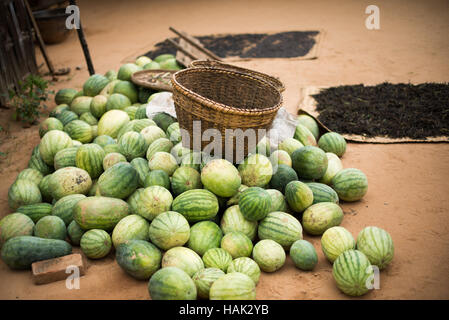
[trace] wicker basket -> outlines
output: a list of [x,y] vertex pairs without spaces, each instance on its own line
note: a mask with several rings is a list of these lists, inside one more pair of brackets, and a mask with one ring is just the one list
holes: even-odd
[[191,63],[189,67],[195,68],[196,67],[209,67],[222,69],[232,71],[238,72],[250,75],[254,77],[259,78],[269,83],[281,92],[285,90],[284,84],[280,80],[276,78],[260,72],[227,64],[218,61],[210,60],[196,60]]
[[[234,162],[238,162],[250,152],[254,146],[265,134],[265,130],[246,131],[250,129],[268,129],[282,103],[281,93],[273,86],[267,82],[253,76],[233,71],[208,67],[196,67],[179,71],[172,77],[173,96],[175,107],[180,128],[185,130],[189,133],[189,137],[183,136],[183,145],[196,151],[204,150],[206,146],[214,142],[218,144],[215,137],[202,137],[206,129],[216,129],[217,135],[221,135],[221,152],[220,156]],[[246,132],[250,134],[255,132],[256,141],[238,137]],[[228,129],[241,129],[241,131],[234,132],[226,131]]]

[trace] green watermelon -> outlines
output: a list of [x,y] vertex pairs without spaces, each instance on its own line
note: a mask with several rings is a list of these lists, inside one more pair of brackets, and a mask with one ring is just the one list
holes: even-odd
[[136,59],[135,64],[141,67],[145,66],[144,65],[152,62],[152,60],[146,56],[141,56]]
[[208,190],[202,189],[195,189],[184,192],[175,198],[172,204],[172,210],[180,213],[190,222],[195,222],[205,220],[209,220],[215,217],[218,212],[219,208],[218,200],[216,196]]
[[142,70],[143,69],[139,66],[133,63],[126,63],[120,67],[117,76],[117,78],[120,80],[130,81],[131,79],[132,74],[135,72]]
[[340,199],[346,201],[351,202],[360,200],[366,193],[368,189],[368,181],[366,176],[361,170],[352,168],[340,170],[332,179],[331,184],[332,188],[336,191]]
[[232,258],[235,259],[241,257],[249,257],[253,249],[253,245],[251,241],[244,233],[232,231],[224,235],[221,241],[221,248],[222,248],[231,254]]
[[381,270],[387,267],[391,262],[393,258],[394,254],[394,247],[392,239],[389,233],[383,229],[374,226],[370,226],[363,229],[359,234],[357,238],[357,249],[365,254],[369,260],[372,265],[375,265]]
[[144,187],[157,186],[161,186],[167,189],[168,191],[170,188],[170,179],[168,175],[165,171],[161,170],[154,170],[149,172],[144,181]]
[[299,221],[293,216],[287,213],[283,212],[271,212],[263,219],[259,223],[258,232],[258,236],[261,240],[265,239],[269,239],[273,240],[282,245],[284,249],[289,250],[290,246],[296,241],[302,239],[302,227]]
[[156,216],[151,223],[149,229],[149,235],[151,242],[163,250],[167,250],[177,246],[183,246],[189,240],[190,234],[190,227],[187,220],[179,213],[172,211],[167,211]]
[[171,267],[176,267],[184,271],[191,277],[198,271],[204,268],[204,264],[200,256],[194,251],[188,248],[184,247],[174,247],[166,251],[162,259],[162,268]]
[[171,183],[171,188],[175,196],[176,196],[186,191],[194,189],[201,189],[203,186],[201,182],[201,175],[195,169],[188,167],[180,167],[175,170],[172,176]]
[[87,112],[80,115],[79,120],[81,120],[87,123],[92,126],[94,126],[98,124],[98,120],[94,117],[92,113],[88,112]]
[[16,179],[17,180],[27,180],[36,184],[37,185],[40,183],[43,178],[43,176],[41,172],[35,169],[29,168],[22,170],[18,175]]
[[108,70],[104,75],[111,81],[112,81],[117,79],[117,72],[114,70]]
[[302,114],[297,117],[298,124],[300,124],[307,128],[313,135],[316,140],[318,140],[320,131],[319,128],[318,124],[314,118],[310,116],[305,114]]
[[271,198],[269,193],[265,190],[261,188],[257,187],[250,187],[242,192],[240,195],[239,204],[240,210],[245,219],[252,221],[257,221],[262,219],[266,217],[271,208]]
[[187,246],[201,256],[203,256],[208,249],[215,248],[219,248],[220,244],[223,234],[219,226],[215,223],[211,221],[201,221],[196,223],[191,227],[190,232],[190,236],[188,241]]
[[[141,105],[137,110],[135,114],[135,119],[143,119],[147,118],[146,111],[146,105]],[[142,102],[145,103],[146,103],[146,101]]]
[[40,183],[39,182],[38,188],[41,194],[41,196],[43,201],[51,203],[52,201],[52,197],[49,186],[49,182],[51,178],[52,175],[50,174],[46,176],[45,176]]
[[290,248],[289,254],[293,261],[296,267],[301,270],[308,271],[313,270],[318,262],[318,257],[315,249],[313,245],[309,242],[301,239],[294,242]]
[[90,76],[83,86],[83,91],[86,96],[94,97],[94,96],[98,95],[109,82],[108,78],[102,75],[98,74],[95,74]]
[[102,229],[108,231],[112,230],[118,222],[129,214],[129,207],[127,203],[120,199],[98,196],[94,197],[88,197],[77,202],[73,208],[73,217],[83,230],[96,229]]
[[166,132],[168,127],[177,120],[170,115],[166,113],[162,112],[160,112],[153,117],[153,119],[157,125],[159,127]]
[[167,127],[166,131],[166,135],[170,141],[171,141],[175,144],[181,142],[181,133],[180,129],[179,124],[178,122],[175,122],[173,123]]
[[51,204],[47,203],[35,203],[37,204],[24,205],[18,208],[17,209],[16,211],[25,215],[32,219],[33,222],[35,223],[45,216],[51,215],[53,206]]
[[369,291],[368,284],[369,279],[373,278],[374,272],[369,260],[361,251],[355,250],[347,250],[340,255],[335,261],[333,265],[333,276],[339,289],[344,293],[350,296],[360,296],[365,294]]
[[99,121],[98,126],[98,136],[104,135],[108,135],[112,138],[117,138],[117,136],[122,127],[126,125],[130,120],[130,119],[127,113],[121,110],[110,110],[103,115]]
[[300,213],[313,204],[313,193],[311,189],[305,183],[298,181],[290,181],[285,188],[285,194],[287,202],[290,208],[295,212]]
[[139,157],[138,158],[134,158],[130,163],[137,172],[138,174],[139,182],[139,186],[143,187],[144,185],[145,180],[150,171],[147,160],[143,158]]
[[[179,153],[184,153],[184,154],[180,160],[181,160],[180,166],[183,167],[189,167],[194,169],[199,172],[203,171],[200,169],[202,161],[202,153],[196,152],[191,152],[189,149],[185,148],[180,149],[182,150],[178,150]],[[175,151],[173,150],[176,146],[171,151],[172,155]],[[204,168],[207,165],[204,165],[203,170]],[[177,160],[179,161],[179,157]],[[175,157],[176,159],[176,154]]]
[[67,233],[70,239],[70,241],[72,244],[73,245],[79,246],[80,245],[80,241],[82,236],[85,232],[79,225],[76,221],[73,220],[68,226],[67,229]]
[[140,205],[140,197],[144,190],[144,188],[139,188],[129,196],[126,201],[129,206],[129,210],[131,214],[137,214],[139,205]]
[[50,174],[54,171],[54,168],[45,163],[40,154],[35,154],[37,155],[32,155],[28,163],[28,167],[34,169],[38,170],[43,176]]
[[131,102],[131,104],[138,102],[138,91],[136,87],[132,82],[128,81],[118,81],[120,82],[116,83],[113,89],[113,93],[118,93],[123,95],[127,97]]
[[71,104],[62,103],[64,104],[59,104],[50,112],[49,116],[51,117],[58,118],[58,117],[61,113],[65,111],[69,111],[70,109],[69,105]]
[[165,152],[169,153],[173,147],[173,143],[169,140],[165,138],[159,138],[152,142],[147,151],[146,157],[149,161],[153,155],[158,152]]
[[330,152],[335,154],[340,157],[342,157],[346,150],[346,142],[344,138],[339,134],[335,132],[329,132],[321,136],[318,142],[318,146],[326,152]]
[[113,152],[105,155],[105,156],[102,163],[103,169],[105,171],[116,164],[122,162],[127,162],[127,160],[125,156],[119,153]]
[[56,216],[47,216],[40,219],[36,224],[34,230],[34,235],[37,237],[49,239],[56,239],[65,240],[67,233],[66,226],[63,220]]
[[73,143],[71,138],[67,133],[57,130],[51,130],[44,135],[39,145],[39,153],[46,164],[53,166],[54,162],[54,158],[57,152],[63,149],[67,148],[72,147]]
[[197,292],[195,284],[191,277],[184,271],[176,267],[168,267],[159,270],[153,274],[148,285],[148,290],[152,300],[196,300],[197,296]]
[[304,146],[316,146],[317,144],[316,140],[312,132],[306,127],[300,124],[299,123],[296,127],[294,135],[294,139],[296,139],[301,142]]
[[343,212],[341,208],[336,204],[332,202],[322,202],[313,205],[309,207],[304,211],[302,219],[302,226],[306,232],[312,235],[319,235],[323,234],[326,230],[332,227],[340,225],[343,219]]
[[116,110],[123,110],[127,107],[131,106],[133,104],[132,103],[128,97],[122,94],[118,93],[112,93],[108,98],[106,105],[106,109],[107,111]]
[[116,247],[116,259],[117,263],[126,273],[139,280],[148,280],[161,266],[162,255],[159,249],[149,242],[142,240],[129,240],[122,243]]
[[321,202],[333,202],[338,204],[339,203],[339,199],[337,193],[332,188],[325,184],[314,182],[309,182],[311,183],[306,183],[308,187],[312,190],[313,196],[313,204],[315,204]]
[[21,236],[32,236],[34,230],[35,224],[32,219],[28,216],[24,214],[20,213],[14,213],[7,215],[0,220],[0,249],[6,241],[14,237]]
[[160,186],[150,186],[152,187],[145,188],[143,192],[141,193],[139,202],[137,205],[137,211],[136,213],[148,220],[152,221],[156,216],[164,212],[169,211],[173,201],[173,198],[170,192],[166,189]]
[[34,183],[30,181],[26,180],[22,180],[18,179],[12,184],[8,190],[8,203],[11,210],[14,211],[18,208],[24,205],[36,204],[42,202],[42,196],[40,192],[39,187]]
[[62,131],[64,126],[61,122],[61,121],[56,118],[52,117],[49,117],[42,122],[39,127],[39,135],[41,139],[48,131],[54,130],[58,130]]
[[84,170],[79,168],[73,167],[67,167],[58,170],[54,172],[49,180],[48,184],[49,190],[51,194],[53,199],[58,200],[65,196],[72,194],[87,194],[92,184],[92,181],[88,173]]
[[158,70],[156,69],[161,69],[160,64],[154,61],[151,61],[151,62],[144,65],[143,68],[144,70],[151,69]]
[[106,106],[108,99],[106,96],[102,95],[98,95],[94,97],[93,98],[90,105],[90,112],[95,118],[100,119],[106,112],[107,111]]
[[305,179],[319,179],[323,177],[327,169],[328,159],[324,151],[316,147],[312,146],[306,146],[293,152],[292,156],[293,166],[299,177]]
[[[258,143],[256,147],[255,153],[261,154],[266,156],[269,157],[271,153],[271,147],[269,139],[268,140],[266,136],[264,136]],[[252,151],[251,153],[253,153]]]
[[88,258],[93,259],[100,259],[108,255],[111,250],[112,244],[111,237],[106,231],[98,229],[93,229],[84,233],[81,238],[80,242],[80,246],[83,252]]
[[136,120],[132,120],[120,129],[117,136],[118,139],[124,134],[131,131],[139,133],[145,128],[149,126],[156,126],[156,125],[153,120],[149,119],[134,119]]
[[271,202],[271,207],[269,211],[269,212],[273,212],[278,211],[284,212],[288,211],[288,205],[285,199],[285,196],[279,191],[275,189],[266,189],[266,191],[270,194]]
[[71,139],[76,140],[84,144],[84,143],[88,143],[92,141],[93,139],[92,129],[90,125],[87,123],[81,120],[74,120],[69,123],[64,127],[64,131],[69,135]]
[[204,299],[208,299],[209,297],[210,288],[214,282],[226,274],[223,271],[217,268],[209,267],[208,268],[202,269],[195,273],[192,278],[195,284],[198,293],[198,297]]
[[328,166],[326,171],[323,177],[322,178],[318,180],[318,182],[330,185],[333,177],[340,171],[344,168],[341,161],[338,156],[332,153],[326,153],[326,155],[328,159]]
[[288,138],[284,140],[279,144],[278,149],[284,151],[288,153],[291,158],[292,153],[298,149],[299,149],[305,146],[299,141],[293,138]]
[[84,113],[86,112],[90,112],[90,105],[92,101],[93,98],[88,96],[81,96],[76,98],[72,101],[72,102],[70,106],[70,110],[79,116]]
[[230,253],[223,249],[218,247],[214,247],[216,248],[211,248],[206,251],[203,256],[203,261],[206,268],[217,268],[225,272],[228,268],[229,264],[232,262],[232,257]]
[[227,269],[227,273],[230,273],[237,272],[245,274],[251,278],[257,286],[260,276],[261,272],[259,267],[257,263],[253,260],[251,258],[245,257],[239,257],[241,258],[234,259],[229,265]]
[[69,167],[75,167],[76,165],[76,154],[77,152],[79,147],[71,147],[69,148],[63,149],[57,152],[54,158],[54,166],[55,170],[58,170],[62,168]]
[[270,181],[273,173],[273,168],[270,161],[266,156],[259,154],[254,154],[249,156],[239,165],[238,170],[241,177],[241,182],[245,185],[252,187],[263,187],[267,185]]
[[169,58],[171,59],[167,59],[159,63],[160,64],[160,68],[164,70],[181,70],[181,67],[177,62],[175,58]]
[[145,140],[147,145],[149,146],[155,141],[160,138],[166,138],[166,134],[165,133],[162,129],[157,126],[148,126],[141,130],[140,134],[142,135]]
[[76,166],[87,171],[92,179],[98,178],[103,172],[103,160],[105,157],[105,153],[103,149],[99,145],[91,143],[92,144],[86,144],[78,148],[76,155]]
[[103,148],[105,148],[107,145],[116,144],[115,139],[112,138],[112,137],[105,135],[100,135],[102,136],[98,136],[94,139],[93,143],[100,145]]
[[258,241],[254,247],[252,255],[254,260],[259,266],[262,271],[269,272],[273,272],[279,270],[284,264],[286,259],[286,255],[284,250],[282,246],[273,240],[269,239],[266,239]]
[[152,60],[158,63],[160,63],[169,59],[173,59],[176,57],[172,54],[161,54],[157,56]]
[[326,230],[323,234],[321,240],[321,244],[322,250],[327,259],[332,263],[333,263],[338,256],[346,250],[355,249],[355,241],[352,235],[349,231],[344,228],[339,226],[335,226]]
[[120,162],[111,167],[105,171],[101,174],[98,180],[98,187],[100,194],[107,197],[111,197],[115,198],[124,199],[131,195],[138,187],[138,175],[136,170],[128,163]]
[[257,234],[258,222],[256,221],[250,221],[244,218],[243,214],[242,214],[238,205],[234,205],[226,209],[222,217],[220,225],[223,232],[225,234],[235,231],[236,232],[240,232],[244,234],[251,240],[254,241]]
[[220,278],[213,283],[210,289],[209,296],[210,294],[210,300],[256,300],[256,289],[254,281],[250,277],[245,274],[237,272],[233,272],[225,275]]
[[57,91],[57,92],[55,95],[55,103],[58,105],[65,104],[70,105],[73,99],[77,93],[78,91],[75,89],[68,88],[64,88]]
[[126,133],[121,136],[118,142],[120,153],[124,155],[127,159],[129,161],[139,157],[145,156],[148,147],[145,140],[142,135],[136,132],[131,131]]
[[149,223],[145,219],[138,215],[133,215],[129,215],[120,220],[114,228],[112,235],[112,241],[115,248],[119,245],[129,240],[142,240],[149,241]]
[[241,184],[241,178],[239,172],[233,164],[226,160],[222,159],[215,159],[206,164],[201,171],[201,180],[205,188],[209,190],[218,196],[225,197],[231,197],[237,193],[239,188]]
[[63,111],[61,114],[57,115],[57,118],[63,125],[64,126],[75,120],[77,120],[79,119],[78,115],[75,112],[68,110],[67,111]]
[[124,110],[128,115],[130,118],[130,120],[134,120],[135,118],[135,113],[137,112],[138,108],[138,106],[131,105],[133,106],[126,107]]
[[289,153],[283,150],[275,150],[270,156],[270,160],[273,166],[273,170],[275,173],[279,165],[284,165],[290,167],[292,167],[292,161],[290,156]]
[[162,170],[166,172],[169,176],[172,176],[175,171],[178,167],[176,160],[170,153],[166,152],[156,152],[149,160],[149,167],[151,171],[156,170]]
[[270,186],[273,188],[278,190],[284,193],[285,192],[285,188],[288,183],[292,181],[296,181],[298,180],[298,176],[295,170],[289,166],[283,164],[279,164],[270,182]]
[[73,209],[76,204],[81,200],[86,198],[86,196],[82,194],[74,194],[63,197],[57,201],[55,203],[52,209],[51,214],[58,217],[62,219],[67,226],[73,221]]
[[231,206],[239,203],[240,195],[242,192],[248,188],[249,187],[242,184],[239,188],[237,193],[232,197],[227,200],[227,206]]

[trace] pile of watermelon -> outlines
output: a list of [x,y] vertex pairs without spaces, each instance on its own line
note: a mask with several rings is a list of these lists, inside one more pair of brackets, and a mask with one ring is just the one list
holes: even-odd
[[11,213],[0,220],[0,236],[1,258],[11,269],[29,269],[33,262],[71,254],[73,246],[79,246],[88,259],[100,259],[115,253],[116,262],[130,276],[147,282],[151,299],[254,299],[261,272],[274,272],[282,268],[288,253],[300,272],[312,271],[318,262],[317,252],[311,243],[303,239],[303,229],[309,236],[321,236],[322,251],[333,267],[333,275],[337,286],[347,295],[358,296],[366,293],[374,273],[374,266],[382,270],[392,261],[394,249],[391,237],[385,230],[371,226],[360,231],[356,241],[350,232],[341,226],[344,214],[338,202],[358,201],[366,194],[368,187],[367,176],[356,168],[344,168],[340,159],[346,151],[346,140],[335,131],[321,135],[316,121],[310,116],[300,114],[294,136],[281,142],[277,150],[272,150],[268,139],[262,139],[254,150],[238,165],[183,148],[178,121],[166,113],[159,113],[148,120],[145,104],[160,93],[133,85],[130,79],[132,73],[145,68],[179,68],[172,55],[161,55],[153,61],[146,57],[139,57],[135,63],[122,65],[118,72],[108,71],[105,75],[95,74],[87,79],[82,90],[62,89],[55,96],[57,106],[39,128],[40,142],[32,152],[28,167],[21,172],[9,189],[8,198]]

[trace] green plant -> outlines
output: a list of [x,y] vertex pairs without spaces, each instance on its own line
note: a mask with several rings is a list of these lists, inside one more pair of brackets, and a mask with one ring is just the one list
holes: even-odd
[[30,74],[24,80],[19,82],[18,88],[16,88],[16,91],[10,90],[9,94],[10,102],[15,109],[13,116],[14,120],[20,120],[25,123],[31,124],[38,118],[47,107],[45,104],[41,105],[47,101],[49,94],[53,94],[53,91],[47,90],[50,83],[38,75]]

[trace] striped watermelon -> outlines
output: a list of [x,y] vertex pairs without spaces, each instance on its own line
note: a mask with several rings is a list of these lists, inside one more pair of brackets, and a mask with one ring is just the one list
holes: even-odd
[[72,102],[70,106],[70,110],[77,114],[79,116],[84,113],[90,111],[90,105],[93,98],[92,97],[84,96],[80,96],[75,98]]
[[310,116],[305,114],[302,114],[297,117],[298,124],[300,124],[310,130],[316,140],[318,140],[319,134],[319,128],[318,124],[313,117]]
[[333,177],[340,171],[344,168],[341,161],[339,157],[336,155],[332,153],[326,153],[326,155],[328,159],[328,166],[326,171],[324,175],[321,179],[318,180],[318,182],[330,185]]
[[171,141],[175,144],[181,142],[181,133],[180,129],[179,124],[178,122],[175,122],[173,123],[167,127],[166,134],[170,141]]
[[178,167],[177,161],[176,160],[170,153],[166,152],[156,152],[149,160],[148,164],[151,171],[156,170],[162,170],[166,172],[169,176],[172,176],[175,171]]
[[162,268],[171,267],[176,267],[184,271],[191,277],[200,270],[204,268],[204,264],[200,256],[194,251],[188,248],[184,247],[175,247],[166,251],[162,259]]
[[189,167],[180,167],[175,170],[172,176],[171,183],[171,188],[175,196],[176,196],[186,191],[194,189],[201,189],[203,186],[201,182],[201,176],[199,172],[194,169]]
[[69,123],[64,127],[64,131],[74,140],[76,140],[84,144],[84,143],[88,143],[92,141],[93,139],[92,129],[90,125],[87,123],[81,120],[74,120]]
[[[162,112],[159,113],[157,113],[153,118],[154,121],[156,122],[157,126],[161,128],[162,130],[167,131],[167,128],[173,123],[177,120],[170,115],[166,113]],[[150,97],[153,97],[158,93],[154,94]]]
[[329,132],[321,136],[318,142],[318,146],[326,152],[330,152],[335,154],[340,157],[342,157],[346,150],[346,142],[344,138],[339,134],[335,132]]
[[32,219],[32,220],[35,224],[40,219],[45,216],[51,215],[52,211],[52,205],[48,203],[35,203],[37,204],[24,205],[18,208],[16,211],[25,215]]
[[124,126],[130,121],[130,119],[127,113],[121,110],[110,110],[103,115],[99,121],[98,126],[98,134],[99,136],[103,135],[107,135],[113,138],[117,138],[119,132],[122,128]]
[[239,203],[240,195],[244,190],[248,189],[248,186],[242,184],[239,188],[237,193],[232,197],[228,199],[226,205],[229,206],[235,205]]
[[372,265],[376,265],[381,270],[387,267],[391,262],[393,258],[394,254],[394,247],[392,239],[388,232],[383,229],[374,226],[370,226],[363,229],[359,234],[357,238],[357,249],[365,254],[369,260]]
[[159,249],[149,242],[142,240],[129,240],[123,243],[122,243],[116,247],[116,260],[118,264],[126,273],[139,280],[148,280],[161,266],[162,255]]
[[298,181],[289,182],[285,188],[285,194],[287,202],[290,208],[295,212],[300,213],[313,204],[313,193],[311,189],[305,183]]
[[355,249],[355,241],[352,235],[348,230],[344,228],[339,226],[334,227],[330,228],[323,233],[321,240],[321,247],[324,254],[328,260],[332,263],[336,260],[338,256],[346,250]]
[[275,189],[279,190],[281,192],[285,192],[285,188],[288,183],[292,181],[296,181],[298,180],[298,176],[295,170],[289,166],[283,164],[279,164],[270,182],[270,186]]
[[94,117],[92,113],[88,112],[84,113],[79,117],[79,120],[83,121],[87,123],[92,126],[94,126],[98,124],[98,120]]
[[145,140],[142,135],[136,132],[131,131],[126,133],[121,136],[118,142],[120,153],[124,155],[127,159],[129,161],[139,157],[145,156],[148,147]]
[[143,158],[139,157],[134,159],[130,162],[130,163],[137,172],[138,174],[139,182],[139,186],[143,187],[144,185],[145,180],[150,171],[147,160]]
[[294,135],[294,139],[296,139],[301,142],[304,146],[316,146],[317,144],[316,140],[312,132],[305,126],[299,123],[296,127]]
[[276,172],[278,165],[285,165],[289,167],[292,167],[292,161],[290,156],[288,152],[283,150],[275,150],[270,156],[270,160],[272,164],[274,171],[275,172]]
[[68,134],[62,131],[56,130],[51,130],[44,135],[39,145],[39,153],[46,164],[53,166],[54,162],[54,158],[57,152],[63,149],[67,148],[72,147],[73,143],[72,140]]
[[133,214],[137,214],[140,201],[140,197],[144,190],[144,188],[139,188],[128,197],[127,200],[126,200],[129,206],[130,213]]
[[272,165],[270,161],[266,156],[259,154],[254,154],[249,156],[239,165],[238,170],[242,180],[242,183],[250,187],[263,187],[267,185],[270,181],[273,173],[273,169]]
[[42,180],[38,186],[39,191],[40,189],[41,196],[43,201],[51,203],[52,201],[52,197],[51,192],[49,186],[49,182],[51,178],[52,175],[50,174],[46,176],[42,179]]
[[14,211],[18,208],[24,205],[36,204],[42,202],[42,197],[39,189],[37,185],[31,181],[25,180],[16,180],[10,187],[8,191],[8,203],[11,210]]
[[145,219],[138,215],[129,215],[120,220],[114,228],[112,235],[112,243],[116,249],[120,244],[124,243],[129,240],[142,240],[149,241],[149,223]]
[[58,170],[62,168],[69,167],[75,167],[76,165],[76,154],[78,150],[79,147],[71,147],[58,151],[56,154],[54,158],[54,166],[55,170]]
[[232,258],[235,259],[241,257],[249,257],[253,249],[253,245],[251,241],[244,233],[232,231],[224,235],[221,241],[221,248],[222,248],[231,254]]
[[54,130],[58,130],[62,131],[64,126],[58,119],[53,117],[49,117],[42,122],[39,127],[39,135],[41,139],[48,131]]
[[121,162],[125,162],[126,164],[127,160],[126,157],[120,153],[112,152],[113,153],[109,153],[104,156],[102,164],[103,170],[105,171],[110,168],[116,164]]
[[[181,147],[177,152],[177,154],[174,155],[177,160],[181,162],[180,165],[182,167],[187,166],[185,167],[190,167],[194,169],[199,172],[201,172],[201,166],[203,158],[203,154],[198,152],[191,152],[191,150],[186,148]],[[172,155],[176,152],[175,148],[180,145],[178,143],[171,151]],[[178,153],[183,157],[181,159],[177,158]],[[204,164],[203,168],[207,165],[205,164]]]
[[224,275],[213,283],[210,289],[210,300],[256,300],[256,289],[254,281],[249,277],[245,274],[236,272]]
[[278,147],[278,150],[282,150],[288,153],[291,158],[292,153],[298,149],[299,149],[305,146],[299,141],[293,138],[287,138],[280,143]]
[[151,242],[163,250],[167,250],[177,246],[183,246],[189,240],[190,234],[190,227],[187,220],[179,213],[172,211],[167,211],[156,216],[151,223],[149,229],[149,235]]
[[204,254],[202,258],[205,266],[207,268],[217,268],[223,271],[224,273],[227,270],[229,265],[232,261],[232,257],[230,253],[223,249],[218,247],[214,247],[216,248],[211,248],[207,250]]
[[85,198],[86,198],[86,196],[82,194],[74,194],[63,197],[57,201],[55,203],[52,209],[51,214],[60,218],[64,221],[66,225],[69,225],[73,220],[73,209],[76,204],[81,200]]
[[67,229],[67,233],[70,239],[71,244],[77,246],[81,245],[80,244],[80,241],[82,236],[85,232],[86,231],[82,229],[77,222],[73,220],[68,226]]
[[245,274],[251,278],[257,286],[260,276],[261,272],[259,267],[257,263],[253,260],[251,258],[245,257],[241,257],[232,261],[229,265],[227,269],[227,273],[230,273],[237,272]]
[[187,246],[201,256],[203,256],[208,249],[215,248],[219,248],[220,244],[223,234],[219,226],[215,223],[211,221],[201,221],[196,223],[191,227],[190,232],[190,237],[187,243]]
[[218,212],[219,208],[218,200],[216,196],[208,190],[202,189],[193,189],[185,192],[175,198],[172,205],[172,210],[181,213],[190,222],[195,222],[205,220],[209,220],[216,216]]
[[331,202],[322,202],[313,205],[306,209],[303,214],[302,221],[302,226],[306,232],[312,235],[319,235],[323,234],[326,230],[332,227],[340,225],[343,219],[343,212],[341,208],[336,204]]
[[38,154],[32,155],[28,163],[28,167],[34,169],[38,170],[43,176],[50,174],[54,171],[53,167],[45,163],[39,153]]
[[57,103],[57,106],[50,112],[49,116],[57,118],[62,112],[70,110],[69,103]]
[[257,234],[258,221],[252,221],[246,220],[240,210],[239,205],[235,205],[226,209],[222,217],[220,226],[224,234],[226,234],[234,231],[236,232],[240,232],[244,234],[251,240],[254,241]]
[[218,196],[225,197],[231,197],[237,193],[242,181],[239,172],[233,164],[226,160],[222,159],[215,159],[206,164],[201,171],[201,180],[205,187],[205,188],[209,190]]
[[159,138],[152,142],[148,149],[146,154],[146,158],[149,160],[155,153],[160,152],[165,152],[170,153],[170,152],[173,147],[173,143],[169,140],[166,138]]
[[124,199],[131,195],[138,187],[138,175],[136,170],[128,163],[119,162],[101,174],[98,180],[98,185],[99,191],[102,196]]
[[366,193],[368,189],[368,181],[366,176],[361,170],[352,168],[340,170],[332,179],[331,186],[337,193],[340,199],[346,201],[351,202],[360,200]]
[[106,105],[106,109],[107,111],[114,110],[123,110],[127,107],[131,106],[133,104],[132,103],[128,97],[122,94],[118,93],[112,93],[108,98]]
[[130,119],[130,120],[134,120],[135,118],[135,113],[137,112],[138,106],[133,105],[128,107],[127,107],[123,110],[129,115]]
[[273,272],[279,270],[284,264],[286,259],[286,255],[284,250],[282,246],[273,240],[269,239],[265,239],[260,241],[254,246],[253,253],[253,257],[254,261],[258,264],[261,270],[267,272]]
[[295,151],[292,155],[293,167],[297,173],[299,178],[308,179],[319,179],[323,177],[327,169],[328,159],[324,151],[316,147],[312,146],[306,146]]
[[308,187],[312,190],[313,194],[313,204],[315,204],[321,202],[333,202],[338,204],[339,203],[339,199],[337,193],[332,188],[325,184],[314,182],[309,182],[311,183],[306,183]]
[[368,287],[369,281],[373,276],[374,272],[369,260],[361,251],[355,250],[347,250],[340,255],[335,261],[333,265],[333,276],[339,289],[344,293],[351,296],[360,296],[365,294],[369,291]]
[[173,200],[171,193],[166,189],[162,187],[158,186],[150,186],[152,187],[145,188],[143,192],[140,194],[138,203],[137,204],[137,214],[143,217],[148,220],[152,221],[155,217],[162,213],[170,210]]
[[258,229],[258,236],[261,240],[265,239],[269,239],[273,240],[282,245],[284,249],[289,250],[290,246],[296,241],[302,239],[302,227],[299,221],[293,216],[287,213],[283,212],[270,212],[265,218],[260,221]]
[[144,105],[140,106],[137,110],[135,115],[135,119],[143,119],[147,118],[146,111],[146,105]]
[[78,91],[75,89],[69,88],[65,88],[57,91],[55,95],[55,103],[58,105],[65,104],[69,105],[72,101],[74,97],[77,93]]
[[269,193],[265,190],[259,187],[250,187],[242,192],[240,195],[239,202],[240,211],[247,220],[253,221],[257,221],[263,219],[267,215],[271,208],[271,198]]
[[288,211],[288,205],[283,194],[279,191],[275,189],[267,189],[266,191],[270,194],[271,200],[271,207],[269,211],[269,212],[273,212],[277,211],[286,212]]
[[67,111],[63,111],[61,114],[57,115],[57,118],[63,125],[64,126],[75,120],[79,120],[79,119],[78,115],[74,112],[70,110],[65,110]]
[[82,144],[82,143],[76,140],[72,140],[73,147],[77,147],[77,148],[81,146]]
[[48,184],[49,190],[54,200],[58,200],[65,196],[72,194],[87,194],[92,184],[92,181],[88,173],[84,170],[79,168],[73,167],[67,167],[58,170],[54,172],[49,180]]
[[309,271],[314,269],[318,261],[318,257],[315,249],[313,245],[309,242],[305,240],[296,240],[292,245],[289,252],[290,256],[298,269],[306,271]]
[[98,74],[95,74],[90,76],[84,84],[83,87],[83,91],[86,96],[90,96],[93,97],[99,94],[104,87],[109,83],[109,79],[106,77],[102,75]]
[[93,259],[100,259],[108,255],[112,247],[112,243],[110,235],[106,231],[98,229],[93,229],[84,233],[80,241],[80,246],[83,252],[88,258]]
[[29,168],[22,170],[18,175],[16,179],[17,180],[21,179],[22,180],[27,180],[36,184],[37,185],[40,183],[43,178],[43,176],[41,172],[35,169]]
[[116,144],[116,140],[111,137],[106,135],[100,135],[102,136],[97,136],[93,141],[93,143],[100,145],[103,148],[107,146],[108,145],[112,144]]
[[106,154],[112,153],[115,152],[115,153],[119,153],[119,148],[118,144],[114,143],[115,144],[109,144],[104,147],[103,148]]
[[166,172],[162,170],[154,170],[149,172],[144,181],[144,187],[156,186],[160,186],[166,188],[168,191],[170,188],[170,178]]
[[113,93],[119,93],[124,95],[130,100],[132,104],[137,102],[138,100],[138,92],[136,87],[132,82],[128,81],[118,81],[120,82],[116,83],[113,89]]
[[210,288],[214,282],[226,274],[223,271],[217,268],[211,267],[207,267],[209,268],[202,269],[193,275],[192,279],[194,282],[197,289],[197,294],[199,298],[205,299],[209,299]]
[[7,215],[0,220],[0,249],[5,242],[11,238],[18,236],[32,236],[35,225],[32,219],[26,215],[21,213],[14,213]]
[[197,296],[197,290],[194,282],[190,276],[184,271],[176,267],[169,267],[158,270],[156,273],[154,273],[149,282],[148,289],[150,296],[152,300],[196,300]]
[[133,63],[126,63],[121,66],[117,74],[117,79],[121,80],[130,81],[131,79],[132,74],[138,71],[142,70],[143,69],[139,66]]
[[36,224],[34,230],[34,236],[42,238],[50,239],[54,239],[65,240],[67,233],[66,226],[63,220],[56,216],[47,216],[40,219]]
[[106,109],[107,97],[103,95],[96,95],[92,100],[90,106],[90,111],[95,118],[100,119],[107,110]]
[[143,128],[140,132],[140,133],[143,137],[145,140],[147,145],[149,146],[155,141],[160,138],[167,138],[166,134],[165,133],[162,129],[157,126],[150,126]]
[[78,148],[76,155],[76,166],[87,171],[92,179],[98,178],[103,172],[103,160],[105,157],[105,153],[103,149],[99,145],[91,143],[92,144],[85,144]]

